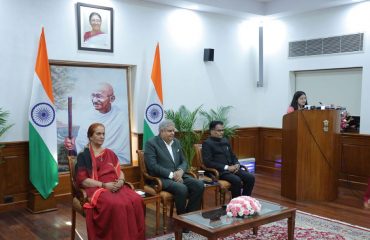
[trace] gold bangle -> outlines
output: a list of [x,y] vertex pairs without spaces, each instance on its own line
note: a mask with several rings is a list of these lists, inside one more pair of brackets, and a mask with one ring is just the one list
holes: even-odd
[[106,183],[102,182],[101,187],[104,188],[105,188],[105,184]]

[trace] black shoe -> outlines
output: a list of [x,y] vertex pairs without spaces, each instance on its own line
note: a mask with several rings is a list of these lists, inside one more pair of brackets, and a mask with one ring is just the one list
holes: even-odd
[[183,228],[182,231],[184,233],[189,233],[191,231],[189,229],[185,228]]

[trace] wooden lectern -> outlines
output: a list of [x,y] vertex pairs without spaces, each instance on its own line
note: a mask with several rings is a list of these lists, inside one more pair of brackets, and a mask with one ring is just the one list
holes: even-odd
[[281,188],[281,195],[288,198],[299,201],[306,200],[331,201],[337,198],[337,162],[335,156],[336,140],[340,131],[340,110],[299,110],[285,115],[283,118],[282,161]]

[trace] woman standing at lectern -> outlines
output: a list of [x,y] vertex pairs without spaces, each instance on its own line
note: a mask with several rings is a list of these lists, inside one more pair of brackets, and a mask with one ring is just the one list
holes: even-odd
[[287,113],[289,113],[293,112],[297,110],[300,110],[304,108],[304,106],[308,104],[307,102],[307,98],[305,92],[301,91],[296,91],[294,95],[290,105],[288,108]]

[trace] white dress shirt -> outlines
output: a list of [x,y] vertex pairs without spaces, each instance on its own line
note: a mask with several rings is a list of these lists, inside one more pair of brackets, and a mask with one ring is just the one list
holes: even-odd
[[[174,161],[174,157],[172,149],[172,145],[174,141],[172,140],[168,145],[168,143],[164,141],[165,145],[169,152],[173,161]],[[171,179],[173,179],[173,172],[170,172],[169,177]]]

